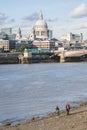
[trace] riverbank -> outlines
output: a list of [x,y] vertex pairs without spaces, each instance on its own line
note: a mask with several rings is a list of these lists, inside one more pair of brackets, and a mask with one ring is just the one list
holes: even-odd
[[0,64],[18,64],[19,62],[18,56],[22,53],[19,52],[16,52],[12,53],[0,53]]
[[26,58],[22,56],[24,55],[20,52],[17,52],[13,53],[0,53],[0,64],[19,64],[19,63],[23,64],[27,64],[40,63],[61,63],[61,62],[65,63],[70,62],[68,63],[76,62],[80,63],[81,62],[87,62],[87,57],[86,56],[82,57],[84,56],[77,57],[79,56],[75,57],[68,57],[64,58],[64,61],[61,61],[59,56],[58,56],[51,54],[34,54],[33,53],[32,58]]
[[87,102],[83,103],[80,103],[79,107],[75,108],[77,107],[71,109],[70,114],[71,115],[67,116],[65,110],[64,112],[60,112],[60,116],[56,117],[54,113],[52,114],[50,114],[46,117],[41,118],[43,119],[36,118],[32,118],[32,119],[27,121],[27,122],[23,124],[19,124],[14,126],[9,126],[9,124],[8,124],[2,128],[0,130],[87,130]]

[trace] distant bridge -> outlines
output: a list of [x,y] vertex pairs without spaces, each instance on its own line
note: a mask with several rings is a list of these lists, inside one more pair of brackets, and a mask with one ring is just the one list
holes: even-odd
[[87,55],[87,49],[76,49],[78,50],[75,49],[73,50],[66,50],[56,51],[55,50],[54,55],[56,55],[60,57],[60,62],[65,62],[65,58],[69,58],[70,56],[70,58],[75,57],[79,57]]
[[77,50],[67,50],[59,51],[55,51],[54,54],[61,57],[61,56],[64,57],[77,57],[82,56],[87,54],[87,50],[85,49],[81,50],[83,49],[79,50],[81,49]]
[[72,50],[68,51],[65,51],[64,57],[79,57],[87,54],[87,50]]

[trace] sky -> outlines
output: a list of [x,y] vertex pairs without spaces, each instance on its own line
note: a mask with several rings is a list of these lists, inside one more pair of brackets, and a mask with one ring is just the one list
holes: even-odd
[[47,22],[48,28],[53,30],[53,37],[56,38],[60,39],[63,35],[68,33],[71,32],[76,34],[77,33],[83,33],[83,36],[84,40],[87,39],[87,0],[0,0],[0,29],[6,27],[12,27],[14,33],[15,32],[16,34],[17,29],[20,27],[24,36],[28,36],[29,35],[32,28],[35,24],[38,19],[38,17],[40,10],[42,10],[43,16],[45,21]]

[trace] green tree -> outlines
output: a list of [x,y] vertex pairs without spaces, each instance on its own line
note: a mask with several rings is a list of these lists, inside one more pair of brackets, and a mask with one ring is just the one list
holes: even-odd
[[28,45],[21,45],[19,48],[19,52],[23,52],[25,48],[27,49],[31,49],[32,47]]

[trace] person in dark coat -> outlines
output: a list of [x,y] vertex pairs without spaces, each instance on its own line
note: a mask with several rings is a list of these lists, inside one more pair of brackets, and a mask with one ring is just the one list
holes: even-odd
[[58,105],[56,108],[56,115],[59,115],[60,114],[59,110],[60,112]]

